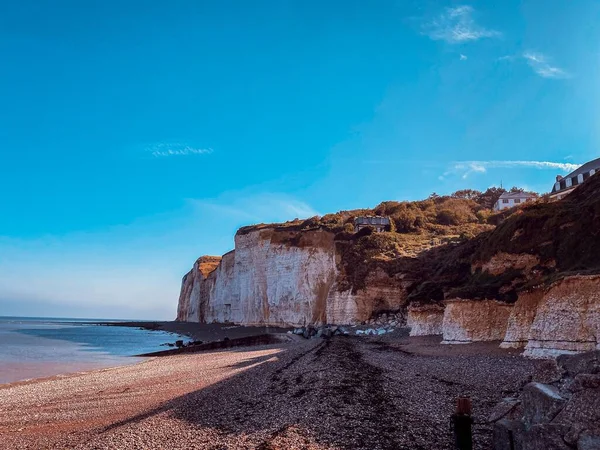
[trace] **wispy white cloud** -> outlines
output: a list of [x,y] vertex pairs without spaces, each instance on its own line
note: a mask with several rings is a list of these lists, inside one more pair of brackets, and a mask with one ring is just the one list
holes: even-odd
[[221,198],[214,201],[210,200],[190,200],[197,208],[210,210],[219,214],[223,214],[234,218],[246,224],[275,222],[280,222],[299,218],[303,219],[319,215],[321,214],[305,202],[285,194],[273,193],[262,193],[254,195],[242,195],[231,198]]
[[446,8],[444,12],[432,20],[423,25],[422,31],[433,40],[441,40],[453,44],[463,43],[471,41],[476,41],[483,38],[490,38],[502,36],[500,32],[492,29],[488,29],[476,23],[474,16],[474,10],[469,4],[450,8]]
[[213,153],[213,148],[198,148],[190,146],[186,144],[174,143],[159,143],[147,148],[147,151],[154,157],[180,156],[208,154]]
[[468,57],[466,55],[462,54],[460,54],[460,60],[463,61],[468,59]]
[[522,55],[534,72],[543,78],[560,79],[569,78],[570,74],[562,68],[551,64],[548,57],[541,53],[527,51]]
[[503,56],[499,57],[498,56],[497,61],[511,61],[515,59],[515,56],[513,55],[505,55]]
[[494,160],[490,161],[462,161],[453,163],[451,167],[438,179],[442,180],[451,175],[459,175],[462,179],[466,179],[470,176],[477,173],[486,173],[488,169],[507,168],[505,169],[520,168],[551,169],[562,171],[566,173],[574,170],[581,166],[579,164],[544,161],[535,161],[513,160],[503,161]]

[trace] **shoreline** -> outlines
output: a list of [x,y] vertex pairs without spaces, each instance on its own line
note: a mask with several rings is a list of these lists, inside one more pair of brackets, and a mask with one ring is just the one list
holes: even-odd
[[152,331],[160,331],[187,336],[193,340],[205,343],[211,342],[220,341],[226,338],[231,339],[244,338],[268,334],[284,334],[293,327],[257,326],[253,326],[237,325],[232,323],[226,324],[219,323],[207,324],[192,322],[164,321],[124,321],[122,322],[94,322],[91,324],[100,326],[123,327],[140,328]]
[[84,370],[61,373],[53,375],[43,376],[31,378],[5,383],[0,383],[0,390],[9,389],[14,387],[23,386],[40,383],[71,379],[94,374],[95,373],[100,373],[126,367],[134,367],[148,362],[154,359],[154,357],[137,356],[123,357],[125,358],[132,358],[139,359],[139,361],[135,361],[128,364],[120,364],[96,368],[91,368],[88,370]]
[[[137,365],[154,356],[166,356],[176,354],[223,349],[233,347],[272,344],[279,341],[280,337],[287,329],[275,327],[248,327],[229,324],[214,324],[184,323],[172,321],[85,321],[64,321],[65,325],[101,326],[138,328],[149,331],[157,331],[169,334],[162,343],[153,350],[134,349],[130,354],[123,355],[107,353],[103,357],[104,361],[85,358],[81,360],[68,360],[10,361],[2,362],[2,377],[0,377],[0,389],[16,385],[34,383],[40,381],[57,379],[114,368]],[[197,344],[180,348],[174,348],[176,341],[186,337]]]

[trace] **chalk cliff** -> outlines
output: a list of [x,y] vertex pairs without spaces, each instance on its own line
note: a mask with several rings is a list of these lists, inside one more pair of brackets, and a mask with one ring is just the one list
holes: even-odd
[[265,228],[237,234],[235,238],[235,250],[224,255],[217,266],[209,274],[201,272],[202,257],[183,279],[178,310],[177,320],[208,323],[215,322],[231,322],[249,325],[290,325],[294,326],[330,323],[343,324],[366,320],[379,311],[398,310],[405,304],[406,293],[401,282],[391,278],[382,272],[375,271],[366,278],[367,287],[356,292],[351,289],[340,290],[337,282],[341,275],[339,265],[340,256],[337,252],[333,233],[321,230],[298,232]]
[[[346,324],[368,320],[382,312],[405,312],[412,336],[441,334],[445,343],[466,343],[476,341],[502,341],[502,347],[521,348],[530,356],[543,356],[560,352],[591,350],[599,346],[600,324],[600,176],[595,176],[563,200],[552,203],[538,202],[500,217],[495,228],[483,219],[481,206],[472,200],[443,197],[410,203],[384,202],[373,210],[344,211],[326,216],[269,225],[256,225],[240,229],[235,237],[235,250],[220,257],[201,257],[184,278],[179,301],[177,319],[183,321],[302,326],[312,324]],[[367,228],[354,233],[353,221],[356,216],[373,213],[390,217],[393,227],[386,233],[374,233]]]

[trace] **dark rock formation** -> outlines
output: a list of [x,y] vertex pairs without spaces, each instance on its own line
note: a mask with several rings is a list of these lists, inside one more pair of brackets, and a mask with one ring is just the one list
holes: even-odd
[[533,382],[526,385],[519,399],[506,399],[493,410],[490,421],[495,422],[493,436],[493,450],[549,450],[572,449],[583,450],[600,449],[600,350],[576,355],[562,355],[557,360],[557,369],[563,374],[551,384]]

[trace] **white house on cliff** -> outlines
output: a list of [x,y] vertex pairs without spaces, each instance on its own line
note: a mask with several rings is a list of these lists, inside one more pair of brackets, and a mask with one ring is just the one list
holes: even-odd
[[494,210],[499,211],[510,208],[528,202],[535,200],[538,196],[535,194],[524,192],[506,192],[501,195],[499,199],[494,206]]
[[592,176],[600,172],[600,157],[583,165],[563,178],[562,176],[556,176],[556,181],[550,194],[550,198],[554,200],[559,200],[563,198]]

